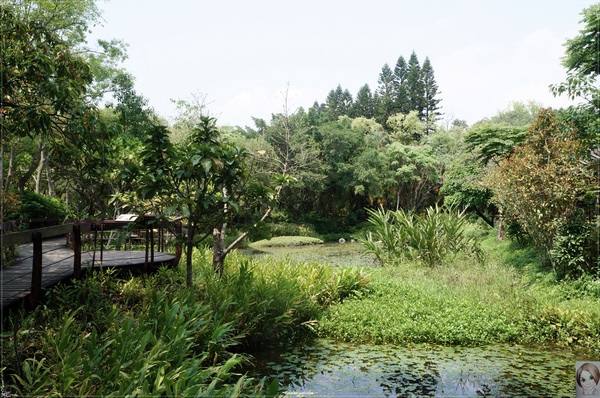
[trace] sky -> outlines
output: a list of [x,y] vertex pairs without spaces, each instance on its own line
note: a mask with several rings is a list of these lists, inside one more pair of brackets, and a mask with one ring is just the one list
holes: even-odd
[[565,81],[566,71],[561,64],[566,40],[577,35],[582,26],[581,10],[593,4],[592,0],[261,0],[101,0],[97,3],[102,13],[103,24],[93,28],[89,42],[99,39],[119,39],[128,44],[128,58],[123,65],[135,78],[136,91],[147,99],[156,113],[171,122],[177,113],[172,99],[191,100],[194,94],[204,97],[210,115],[216,117],[219,125],[255,126],[252,117],[270,120],[271,114],[284,111],[286,92],[288,112],[325,102],[328,93],[339,85],[354,95],[365,83],[375,92],[379,73],[386,62],[392,69],[401,55],[408,61],[413,50],[421,63],[429,57],[437,84],[443,121],[464,120],[470,125],[510,107],[512,103],[534,101],[544,106],[557,108],[574,104],[566,98],[552,96],[547,86]]

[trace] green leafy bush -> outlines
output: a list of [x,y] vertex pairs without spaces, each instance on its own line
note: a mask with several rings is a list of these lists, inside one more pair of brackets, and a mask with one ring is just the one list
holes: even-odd
[[255,242],[249,245],[251,248],[258,249],[272,247],[299,246],[321,244],[324,242],[320,239],[312,237],[300,236],[279,236],[268,240],[263,240]]
[[68,211],[66,204],[59,200],[59,199],[38,194],[34,192],[26,192],[20,196],[20,203],[18,207],[18,211],[20,219],[45,218],[59,218],[63,219],[67,217]]
[[283,222],[278,222],[270,225],[271,229],[271,237],[286,236],[302,236],[317,237],[317,234],[311,226],[306,224],[299,224]]
[[12,220],[18,219],[18,211],[20,202],[19,197],[16,193],[8,192],[3,192],[0,196],[0,201],[1,205],[0,208],[3,221]]
[[580,215],[576,215],[566,219],[566,220],[558,229],[557,235],[554,239],[552,248],[550,253],[554,270],[559,278],[572,277],[579,277],[583,275],[596,275],[600,276],[600,258],[598,255],[598,246],[599,238],[597,225],[590,221]]

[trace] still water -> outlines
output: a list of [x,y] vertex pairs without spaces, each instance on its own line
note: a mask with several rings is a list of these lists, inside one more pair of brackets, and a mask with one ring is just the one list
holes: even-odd
[[419,345],[402,347],[387,345],[382,346],[346,344],[325,340],[318,340],[308,345],[298,346],[283,352],[255,355],[258,375],[279,379],[281,395],[288,397],[472,397],[480,396],[509,397],[523,396],[528,397],[575,397],[575,361],[588,360],[581,353],[553,348],[548,349],[509,345],[495,345],[483,347],[446,347],[427,345]]

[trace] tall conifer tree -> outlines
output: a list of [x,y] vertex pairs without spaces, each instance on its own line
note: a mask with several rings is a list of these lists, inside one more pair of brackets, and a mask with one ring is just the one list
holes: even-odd
[[424,91],[424,122],[426,123],[425,132],[428,135],[433,132],[436,119],[441,115],[439,104],[441,100],[436,98],[438,91],[438,86],[434,77],[434,72],[428,57],[426,57],[421,70],[421,73]]
[[336,89],[330,91],[326,99],[327,112],[330,120],[336,120],[340,116],[345,115],[349,115],[353,104],[353,99],[351,93],[346,89],[342,89],[341,85],[338,85]]
[[416,53],[413,51],[408,63],[408,69],[406,82],[408,95],[410,103],[410,110],[413,110],[417,111],[421,120],[425,120],[425,102],[424,87],[422,78],[421,69]]
[[394,71],[394,81],[393,88],[394,86],[395,108],[395,113],[400,112],[406,114],[411,110],[410,104],[408,96],[406,80],[407,80],[408,69],[408,65],[405,60],[403,56],[400,56],[397,61]]
[[380,124],[384,125],[388,117],[393,114],[394,108],[394,90],[393,86],[394,82],[394,74],[388,64],[386,63],[382,68],[378,81],[377,97],[378,99],[376,115],[376,119]]
[[375,100],[368,84],[366,84],[360,88],[356,96],[356,99],[353,106],[352,117],[358,117],[373,118],[375,115]]

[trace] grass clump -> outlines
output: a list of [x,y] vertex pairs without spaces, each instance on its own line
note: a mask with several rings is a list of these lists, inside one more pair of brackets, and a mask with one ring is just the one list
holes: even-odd
[[231,323],[235,329],[243,338],[240,344],[245,347],[255,349],[286,343],[296,338],[311,332],[322,312],[329,306],[354,295],[366,288],[370,280],[368,275],[359,268],[334,268],[314,262],[296,262],[289,259],[262,258],[258,259],[245,257],[238,253],[233,253],[226,261],[225,272],[219,279],[206,259],[211,253],[198,251],[197,256],[205,258],[195,262],[200,265],[195,272],[200,293],[199,300],[209,304],[218,318]]
[[453,257],[462,252],[469,252],[478,257],[482,254],[479,247],[479,239],[466,233],[469,225],[465,212],[459,212],[451,207],[440,207],[436,206],[427,209],[423,215],[400,209],[395,211],[385,210],[381,208],[377,210],[368,210],[371,229],[361,241],[365,245],[365,250],[371,253],[383,264],[391,261],[404,260],[418,260],[424,265],[431,267],[440,266],[448,259]]

